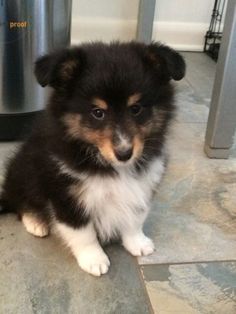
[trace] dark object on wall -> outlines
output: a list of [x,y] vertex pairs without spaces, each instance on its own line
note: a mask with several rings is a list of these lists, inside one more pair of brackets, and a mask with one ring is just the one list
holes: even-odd
[[38,57],[51,52],[56,49],[67,47],[70,43],[71,11],[72,0],[39,0],[35,1],[29,0],[1,0],[0,3],[0,109],[0,140],[12,140],[22,138],[23,135],[30,132],[32,122],[37,115],[42,111],[48,96],[49,90],[43,88],[37,83],[33,73],[34,63]]
[[211,20],[209,28],[205,36],[204,52],[208,54],[213,60],[217,61],[222,37],[223,24],[222,20],[225,12],[225,8],[226,0],[215,0],[214,6],[213,8]]

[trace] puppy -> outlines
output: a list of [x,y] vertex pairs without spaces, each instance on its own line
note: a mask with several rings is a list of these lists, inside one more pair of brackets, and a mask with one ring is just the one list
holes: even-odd
[[37,123],[31,135],[8,165],[1,198],[3,209],[18,213],[27,231],[36,236],[43,237],[48,235],[50,227],[54,227],[74,255],[80,267],[91,275],[100,276],[108,271],[110,263],[100,244],[118,237],[127,251],[136,256],[152,254],[154,247],[153,243],[141,230],[148,213],[153,191],[163,175],[165,167],[164,146],[168,125],[174,112],[172,79],[181,80],[185,73],[185,64],[183,58],[176,52],[168,47],[158,43],[147,45],[135,42],[106,44],[98,43],[85,44],[41,57],[35,64],[35,74],[40,86],[50,86],[53,90],[44,114]]

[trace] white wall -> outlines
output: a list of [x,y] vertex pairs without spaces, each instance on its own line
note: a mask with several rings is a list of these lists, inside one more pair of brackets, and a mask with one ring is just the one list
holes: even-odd
[[[101,40],[108,41],[116,39],[125,40],[134,39],[136,30],[139,0],[73,0],[72,23],[72,43],[84,41]],[[204,41],[204,36],[209,26],[214,0],[156,0],[155,19],[153,29],[153,39],[163,41],[177,49],[182,50],[191,50],[195,51],[202,50]]]
[[127,40],[134,39],[135,35],[138,11],[139,0],[73,0],[72,17],[72,43],[84,41],[99,40],[109,41],[114,39]]
[[73,0],[73,17],[90,18],[99,18],[124,19],[136,19],[138,10],[138,6],[139,0]]
[[208,23],[211,15],[211,12],[213,8],[214,0],[157,0],[157,3],[155,13],[155,20],[162,21],[190,22],[193,23]]
[[157,0],[157,4],[155,12],[155,19],[153,33],[153,38],[166,42],[175,48],[181,50],[201,51],[203,49],[204,41],[204,36],[209,26],[214,0]]

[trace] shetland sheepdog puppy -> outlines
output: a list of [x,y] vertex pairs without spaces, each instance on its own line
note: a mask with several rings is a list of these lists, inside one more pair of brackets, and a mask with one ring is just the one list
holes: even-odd
[[110,262],[101,245],[105,242],[118,238],[126,250],[135,256],[148,255],[154,251],[153,242],[141,230],[148,213],[153,193],[161,179],[165,169],[165,138],[174,110],[173,98],[174,91],[170,81],[183,79],[185,72],[185,63],[182,57],[174,50],[159,43],[146,44],[135,42],[124,43],[116,42],[108,44],[98,42],[84,44],[40,57],[35,64],[35,73],[38,83],[42,86],[51,86],[52,92],[45,111],[34,126],[32,133],[9,163],[7,169],[1,195],[2,210],[16,212],[21,219],[27,231],[35,236],[43,237],[49,234],[50,228],[54,228],[72,252],[81,268],[85,271],[96,276],[107,273]]

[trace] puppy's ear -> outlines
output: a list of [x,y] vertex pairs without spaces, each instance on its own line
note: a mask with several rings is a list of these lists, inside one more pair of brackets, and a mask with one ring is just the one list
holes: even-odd
[[147,46],[147,50],[146,57],[147,60],[152,66],[153,67],[157,69],[161,72],[162,76],[168,80],[172,79],[176,80],[180,80],[184,77],[186,68],[185,62],[182,56],[174,50],[166,46],[159,43],[151,43],[151,44]]
[[41,57],[37,60],[35,64],[35,68],[34,72],[38,82],[43,88],[48,85],[55,88],[63,86],[72,79],[77,72],[82,69],[82,59],[84,56],[83,52],[78,48],[68,49],[57,52]]

